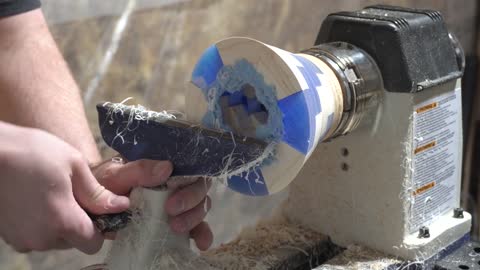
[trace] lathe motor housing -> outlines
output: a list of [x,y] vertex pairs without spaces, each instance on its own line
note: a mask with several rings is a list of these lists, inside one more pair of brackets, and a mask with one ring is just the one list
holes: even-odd
[[[342,12],[329,15],[323,23],[314,47],[303,52],[320,58],[336,71],[337,78],[342,84],[346,104],[344,106],[346,121],[355,125],[336,133],[336,138],[328,142],[319,144],[292,185],[284,212],[289,218],[331,237],[334,242],[339,245],[360,244],[409,260],[424,260],[439,256],[450,247],[455,247],[467,240],[471,225],[471,216],[459,209],[460,199],[462,152],[462,126],[461,79],[465,65],[463,51],[454,36],[449,33],[440,12],[383,6],[372,6],[356,12]],[[382,82],[382,91],[370,91],[372,82]],[[377,67],[365,68],[365,58],[372,58]]]

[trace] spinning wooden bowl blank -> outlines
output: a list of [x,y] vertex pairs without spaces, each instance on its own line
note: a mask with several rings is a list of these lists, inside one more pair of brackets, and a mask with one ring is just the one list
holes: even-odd
[[[301,53],[294,54],[249,38],[228,38],[217,43],[206,50],[197,63],[192,74],[192,87],[187,90],[186,100],[188,121],[205,124],[206,115],[211,116],[216,104],[222,108],[222,117],[215,120],[222,121],[221,126],[227,126],[235,133],[252,136],[262,124],[268,114],[266,121],[272,121],[272,109],[280,110],[282,134],[277,140],[273,159],[254,169],[228,179],[227,184],[233,190],[249,195],[259,196],[275,193],[285,188],[296,176],[318,143],[332,135],[339,123],[343,109],[343,96],[338,80],[332,70],[322,61],[313,56]],[[218,98],[218,92],[226,89],[215,88],[219,79],[226,80],[239,78],[226,78],[222,69],[229,68],[240,74],[243,70],[235,70],[241,61],[252,66],[256,73],[249,72],[253,76],[241,75],[240,89],[228,89]],[[271,106],[248,103],[253,100],[252,96],[266,90],[265,86],[272,88],[270,100]],[[242,98],[244,102],[240,104],[234,100],[232,107],[225,106],[225,96]]]

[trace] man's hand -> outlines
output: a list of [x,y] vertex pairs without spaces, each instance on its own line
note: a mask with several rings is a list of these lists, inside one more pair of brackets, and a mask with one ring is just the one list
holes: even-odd
[[[64,141],[38,130],[20,128],[0,122],[0,236],[20,251],[75,247],[87,253],[93,253],[99,249],[103,240],[83,209],[96,214],[120,212],[126,209],[129,201],[124,197],[115,196],[96,181],[80,152],[91,162],[99,161],[99,155],[86,120],[78,89],[48,29],[40,9],[0,20],[0,58],[5,65],[0,65],[0,120],[44,130],[56,135]],[[201,250],[211,245],[212,234],[207,224],[202,221],[211,202],[206,196],[206,183],[199,181],[172,194],[166,205],[166,210],[172,217],[170,222],[175,232],[190,233]],[[153,177],[152,167],[155,162],[143,162],[128,164],[103,164],[104,168],[111,166],[106,176],[95,170],[95,176],[116,194],[126,194],[132,187],[140,185],[154,186],[166,179],[157,175]]]
[[[189,234],[195,240],[197,247],[201,250],[205,250],[209,248],[213,239],[212,233],[208,224],[203,220],[211,206],[211,202],[207,194],[211,185],[210,182],[204,179],[199,179],[189,185],[180,188],[170,196],[165,205],[165,210],[170,217],[170,225],[173,231],[180,234]],[[173,169],[171,163],[167,161],[139,160],[124,164],[117,162],[107,161],[93,168],[92,170],[100,183],[111,191],[119,195],[125,195],[129,193],[132,188],[141,186],[146,187],[153,187],[165,184]]]
[[73,247],[90,254],[97,252],[101,248],[104,238],[97,230],[85,211],[97,214],[114,213],[126,210],[129,206],[129,198],[122,196],[117,196],[100,185],[90,171],[88,164],[79,151],[63,141],[48,133],[35,129],[23,128],[0,122],[0,204],[0,237],[20,252],[27,252],[31,250],[39,251],[53,249],[61,249]]

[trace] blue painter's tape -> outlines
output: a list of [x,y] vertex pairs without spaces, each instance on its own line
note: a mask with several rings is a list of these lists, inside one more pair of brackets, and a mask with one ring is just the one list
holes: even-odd
[[224,66],[222,59],[219,53],[218,48],[214,45],[212,45],[203,53],[196,65],[192,73],[192,82],[198,87],[205,91],[208,86],[216,80],[217,74],[220,69]]
[[245,172],[237,176],[233,176],[229,178],[227,183],[229,188],[235,191],[246,195],[253,196],[264,196],[269,194],[264,178],[261,171],[259,167],[252,170],[254,171]]
[[316,121],[315,116],[321,113],[322,109],[319,96],[316,88],[321,86],[322,84],[317,74],[322,74],[321,70],[308,60],[301,56],[292,54],[302,65],[297,67],[307,83],[308,88],[301,91],[297,92],[278,101],[278,105],[283,113],[284,133],[283,140],[288,144],[305,155],[312,150],[315,138],[316,126]]

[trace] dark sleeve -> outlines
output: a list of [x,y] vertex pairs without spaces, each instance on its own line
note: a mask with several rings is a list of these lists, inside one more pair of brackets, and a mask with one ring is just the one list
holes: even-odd
[[40,5],[40,0],[0,0],[0,18],[2,17],[6,17],[15,15],[33,10],[39,8],[41,4]]

